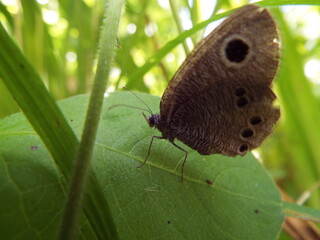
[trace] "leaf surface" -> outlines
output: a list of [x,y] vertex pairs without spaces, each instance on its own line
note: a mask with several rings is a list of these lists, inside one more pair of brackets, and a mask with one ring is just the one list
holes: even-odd
[[[115,104],[128,104],[141,107],[141,103],[131,94],[126,92],[116,92],[107,97],[96,141],[93,168],[106,195],[121,239],[277,239],[284,217],[279,192],[263,166],[250,153],[243,157],[230,158],[219,155],[202,156],[179,141],[175,142],[190,152],[185,167],[184,183],[180,182],[181,165],[185,154],[167,141],[155,139],[147,162],[142,168],[135,168],[142,163],[147,153],[152,135],[161,136],[157,130],[149,128],[138,110],[124,107],[108,108]],[[61,176],[44,146],[21,113],[0,120],[0,225],[0,235],[5,239],[56,239],[65,198],[60,183]],[[80,95],[60,102],[60,106],[73,129],[78,136],[82,129],[88,96]],[[140,97],[149,105],[154,112],[158,112],[159,98],[139,93]],[[92,233],[83,220],[81,232],[82,239],[92,239]]]

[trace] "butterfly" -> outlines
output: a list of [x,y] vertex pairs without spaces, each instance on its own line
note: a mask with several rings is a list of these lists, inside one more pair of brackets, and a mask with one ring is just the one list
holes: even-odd
[[152,137],[147,155],[140,167],[146,162],[150,154],[151,147],[154,139],[167,139],[176,147],[185,152],[185,156],[182,165],[182,180],[184,167],[187,158],[188,152],[174,142],[176,138],[202,155],[221,154],[228,156],[244,155],[249,151],[260,146],[264,139],[272,133],[273,126],[280,117],[280,110],[272,105],[276,97],[271,88],[271,84],[276,74],[279,62],[279,38],[275,22],[268,11],[255,5],[246,5],[232,14],[219,26],[204,39],[198,45],[186,59],[167,86],[160,103],[160,113],[147,116],[143,114],[150,127],[156,127],[163,135]]

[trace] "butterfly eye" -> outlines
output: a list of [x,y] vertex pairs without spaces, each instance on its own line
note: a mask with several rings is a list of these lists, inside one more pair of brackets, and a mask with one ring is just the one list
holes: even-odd
[[257,125],[261,123],[262,122],[262,118],[259,116],[254,116],[250,118],[250,121],[251,125]]
[[239,147],[239,151],[241,155],[242,154],[245,153],[248,149],[249,148],[248,145],[244,144],[243,144]]
[[253,130],[249,128],[246,128],[242,130],[241,135],[243,138],[249,138],[253,136],[254,134]]
[[238,88],[236,88],[234,92],[234,95],[238,97],[244,96],[246,94],[246,90],[244,88],[240,87]]
[[239,108],[245,107],[248,103],[248,99],[245,97],[241,97],[237,99],[236,103]]
[[154,119],[151,115],[151,117],[149,117],[149,123],[150,125],[154,125],[155,121],[154,123]]
[[249,52],[249,47],[245,42],[240,39],[234,39],[229,42],[228,43],[225,49],[226,56],[228,60],[232,62],[241,63],[246,57]]

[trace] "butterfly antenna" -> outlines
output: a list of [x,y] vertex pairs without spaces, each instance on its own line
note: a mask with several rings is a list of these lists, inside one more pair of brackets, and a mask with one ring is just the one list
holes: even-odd
[[148,109],[146,109],[138,107],[125,104],[116,104],[111,106],[107,109],[110,110],[116,107],[126,107],[140,110],[149,112],[150,113]]
[[[140,98],[132,91],[128,88],[124,86],[123,88],[129,91],[135,96],[136,96],[136,98],[140,100],[147,108],[149,110],[147,110],[152,116],[153,114],[153,112],[152,111],[146,103]],[[139,109],[143,109],[141,108],[136,108]]]

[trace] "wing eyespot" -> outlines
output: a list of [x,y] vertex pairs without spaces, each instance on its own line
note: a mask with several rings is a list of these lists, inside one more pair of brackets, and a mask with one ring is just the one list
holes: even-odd
[[250,128],[244,128],[246,129],[242,129],[241,133],[241,137],[244,139],[247,139],[253,136],[254,136],[254,131]]
[[257,115],[256,116],[252,116],[249,120],[250,124],[252,125],[256,125],[260,124],[263,120],[261,116]]
[[234,95],[237,97],[241,97],[245,95],[247,91],[246,90],[246,89],[242,87],[239,87],[234,90]]
[[248,44],[241,39],[235,38],[236,39],[232,39],[226,44],[225,49],[225,55],[229,62],[240,63],[244,61],[249,52],[249,48]]
[[246,38],[245,34],[231,34],[223,40],[223,42],[221,46],[220,51],[221,58],[223,62],[227,67],[236,68],[240,68],[246,65],[247,62],[249,61],[253,54],[252,49],[252,40],[247,38]]
[[244,144],[240,145],[240,147],[238,149],[239,154],[243,155],[248,151],[249,147],[247,144]]
[[235,103],[238,108],[242,108],[248,105],[249,103],[249,98],[247,96],[247,89],[243,87],[238,87],[234,89],[233,94],[235,97]]
[[239,97],[236,102],[237,107],[242,108],[248,105],[249,103],[248,99],[246,98],[248,97],[242,96],[244,97]]

